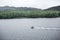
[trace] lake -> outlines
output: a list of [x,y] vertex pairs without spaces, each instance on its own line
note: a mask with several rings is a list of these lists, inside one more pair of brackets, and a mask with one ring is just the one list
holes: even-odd
[[[59,30],[60,26],[60,18],[23,18],[19,19],[0,19],[0,40],[60,40],[60,28]],[[31,29],[32,25],[34,27],[35,28]]]

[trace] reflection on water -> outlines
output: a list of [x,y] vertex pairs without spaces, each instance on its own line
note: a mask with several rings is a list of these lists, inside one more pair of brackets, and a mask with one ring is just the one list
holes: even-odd
[[[60,26],[60,18],[38,18],[34,19],[28,18],[30,19],[26,18],[22,18],[24,19],[4,19],[6,20],[2,19],[0,21],[0,40],[60,40],[60,28],[59,30]],[[33,26],[33,27],[32,28],[32,26]],[[49,28],[50,28],[50,29],[49,30]],[[54,30],[54,28],[55,28],[55,29]],[[57,28],[59,29],[56,29]]]

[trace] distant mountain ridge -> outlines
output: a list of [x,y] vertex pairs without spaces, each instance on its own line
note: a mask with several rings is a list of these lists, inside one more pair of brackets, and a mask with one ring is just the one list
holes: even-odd
[[53,6],[55,7],[51,7],[47,9],[44,10],[51,10],[60,11],[60,6]]
[[37,8],[25,7],[15,7],[3,6],[5,7],[0,7],[0,11],[9,10],[42,10]]
[[[6,6],[2,6],[4,7],[0,7],[0,11],[11,10],[17,10],[21,11],[32,10],[42,10],[42,9],[35,8],[29,7],[14,7]],[[53,7],[51,7],[43,10],[52,10],[60,11],[60,6],[55,6]]]

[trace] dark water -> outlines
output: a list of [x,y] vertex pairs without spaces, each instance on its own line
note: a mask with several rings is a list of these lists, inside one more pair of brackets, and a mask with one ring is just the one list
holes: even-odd
[[[7,19],[3,20],[5,19],[0,19],[0,40],[60,40],[60,29],[40,29],[43,28],[60,28],[60,18],[38,18],[34,19],[28,18],[30,19],[26,18],[21,18],[23,19]],[[31,29],[32,25],[34,27],[35,28]]]

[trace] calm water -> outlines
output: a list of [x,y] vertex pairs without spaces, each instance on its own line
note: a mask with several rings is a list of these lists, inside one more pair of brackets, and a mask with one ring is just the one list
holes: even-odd
[[[33,19],[31,18],[27,19],[29,18],[23,18],[21,19],[7,19],[3,20],[5,19],[0,19],[0,40],[60,40],[60,29],[43,29],[44,28],[60,28],[60,18],[37,18]],[[34,29],[31,29],[32,26],[34,26]],[[42,28],[42,29],[41,29],[41,28]]]

